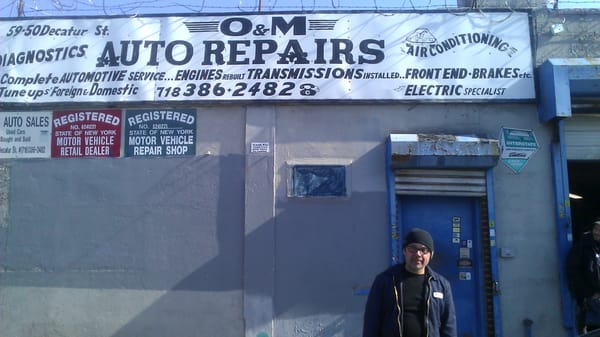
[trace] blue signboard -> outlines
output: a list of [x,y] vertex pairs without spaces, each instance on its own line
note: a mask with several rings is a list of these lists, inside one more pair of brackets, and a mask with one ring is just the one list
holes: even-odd
[[193,156],[196,152],[196,112],[194,109],[162,110],[145,109],[141,110],[128,110],[126,114],[125,127],[125,157],[138,157],[159,156],[163,157],[172,156]]

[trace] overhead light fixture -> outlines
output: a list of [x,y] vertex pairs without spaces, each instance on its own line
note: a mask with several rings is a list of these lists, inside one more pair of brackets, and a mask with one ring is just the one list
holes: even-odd
[[583,199],[583,197],[579,195],[573,193],[569,193],[569,198],[576,200]]

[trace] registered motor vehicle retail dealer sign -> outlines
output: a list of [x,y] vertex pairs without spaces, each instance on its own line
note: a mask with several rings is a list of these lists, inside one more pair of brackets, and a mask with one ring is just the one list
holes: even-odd
[[532,130],[509,128],[502,128],[501,131],[500,147],[501,153],[500,158],[502,162],[516,173],[519,173],[526,164],[530,158],[539,148],[537,140]]
[[104,102],[108,103],[179,102],[350,100],[433,101],[533,100],[535,96],[529,18],[526,12],[453,13],[341,13],[292,13],[278,14],[158,16],[21,19],[0,21],[0,106],[60,103]]
[[54,111],[52,121],[53,128],[51,141],[52,157],[57,158],[92,157],[120,157],[121,151],[121,110],[117,109],[95,110],[64,111]]

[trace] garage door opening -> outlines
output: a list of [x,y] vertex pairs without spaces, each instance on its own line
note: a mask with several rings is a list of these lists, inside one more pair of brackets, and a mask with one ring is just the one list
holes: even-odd
[[570,160],[567,162],[569,181],[570,203],[573,231],[573,238],[576,242],[583,232],[591,229],[591,225],[594,220],[600,217],[600,161],[582,161]]

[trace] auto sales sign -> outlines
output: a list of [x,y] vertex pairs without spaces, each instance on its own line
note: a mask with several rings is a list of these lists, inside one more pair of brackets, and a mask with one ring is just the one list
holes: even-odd
[[97,102],[241,101],[354,100],[431,101],[530,100],[535,98],[529,17],[525,12],[468,13],[463,15],[444,13],[330,13],[262,14],[238,16],[170,16],[74,18],[0,20],[0,105]]

